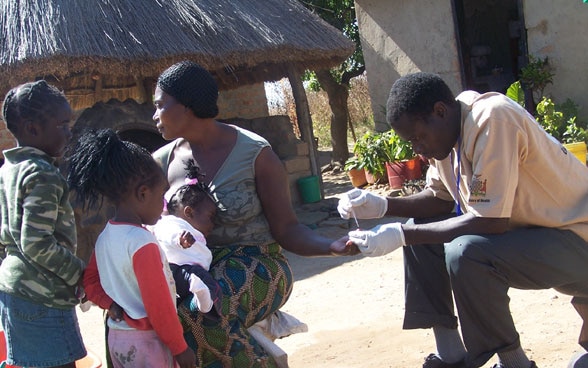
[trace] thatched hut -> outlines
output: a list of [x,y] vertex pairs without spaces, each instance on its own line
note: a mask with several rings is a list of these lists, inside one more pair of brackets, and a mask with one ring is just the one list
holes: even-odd
[[193,60],[212,72],[217,79],[221,90],[262,81],[272,81],[288,76],[288,67],[297,70],[328,68],[342,62],[353,50],[354,45],[338,31],[307,10],[296,0],[165,0],[88,0],[74,1],[52,0],[31,0],[24,2],[1,0],[0,5],[0,26],[3,37],[0,42],[0,92],[1,96],[12,86],[34,78],[48,78],[63,88],[71,98],[75,108],[85,108],[114,97],[122,101],[129,97],[141,101],[148,98],[152,79],[172,63],[185,59]]

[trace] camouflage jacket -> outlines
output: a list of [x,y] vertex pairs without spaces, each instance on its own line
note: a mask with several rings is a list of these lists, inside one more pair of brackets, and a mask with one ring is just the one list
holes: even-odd
[[0,291],[55,308],[70,308],[79,302],[75,295],[76,285],[82,274],[85,262],[75,256],[76,240],[76,230],[73,210],[69,201],[69,190],[66,182],[55,164],[55,160],[39,150],[31,147],[17,147],[3,152],[6,160],[0,171],[0,193],[1,221],[0,242],[5,248],[6,255],[0,266]]

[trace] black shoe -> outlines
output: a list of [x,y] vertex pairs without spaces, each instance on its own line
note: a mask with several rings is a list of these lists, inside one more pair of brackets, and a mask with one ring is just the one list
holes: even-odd
[[[501,364],[497,363],[493,365],[492,368],[503,368],[503,366]],[[536,363],[533,361],[531,361],[531,366],[528,368],[537,368]]]
[[465,368],[465,365],[463,360],[455,363],[447,363],[441,360],[441,358],[437,355],[432,353],[426,357],[422,367],[425,368]]

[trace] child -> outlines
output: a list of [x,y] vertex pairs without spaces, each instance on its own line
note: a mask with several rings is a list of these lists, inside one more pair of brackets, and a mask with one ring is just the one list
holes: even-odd
[[[213,318],[218,317],[220,313],[221,300],[222,292],[218,283],[208,272],[213,255],[206,245],[206,236],[211,232],[214,225],[212,219],[216,211],[216,202],[209,189],[202,181],[199,172],[199,168],[195,164],[194,159],[185,162],[186,176],[185,184],[179,188],[172,196],[167,206],[168,215],[161,218],[151,229],[165,253],[174,276],[178,297],[178,305],[191,291],[194,295],[198,310]],[[209,315],[214,305],[215,309]]]
[[160,250],[155,237],[141,224],[153,225],[159,218],[163,208],[163,195],[169,186],[161,170],[146,150],[135,144],[120,140],[113,130],[88,131],[81,136],[68,157],[68,181],[80,202],[92,207],[105,196],[117,208],[114,217],[108,222],[98,238],[84,277],[88,299],[107,310],[115,303],[123,308],[123,318],[108,318],[108,348],[114,367],[174,367],[174,358],[181,368],[192,368],[195,364],[195,355],[185,342],[175,307],[175,285],[166,259]]
[[76,231],[73,210],[69,201],[69,189],[56,164],[56,159],[62,156],[71,135],[69,127],[72,113],[70,106],[65,97],[57,88],[42,80],[23,84],[10,90],[4,99],[2,116],[7,127],[17,140],[17,147],[4,151],[5,163],[0,169],[0,199],[1,223],[0,242],[5,247],[6,255],[0,266],[0,315],[7,342],[7,364],[16,366],[55,367],[74,367],[76,360],[83,358],[86,354],[74,308],[79,302],[79,290],[77,286],[84,268],[84,262],[75,256],[76,244]]

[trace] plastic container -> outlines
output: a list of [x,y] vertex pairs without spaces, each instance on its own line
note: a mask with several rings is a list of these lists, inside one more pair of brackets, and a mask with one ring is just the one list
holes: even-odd
[[585,165],[586,165],[587,146],[585,142],[574,142],[576,143],[572,143],[564,144],[564,147],[576,157]]
[[321,195],[319,181],[319,176],[308,176],[297,179],[297,183],[300,195],[303,203],[312,203],[317,202],[321,200]]

